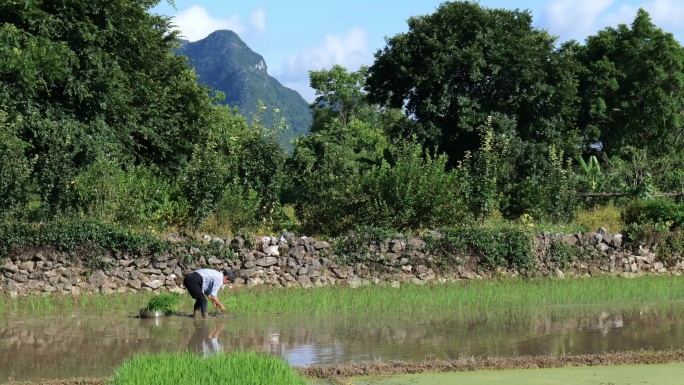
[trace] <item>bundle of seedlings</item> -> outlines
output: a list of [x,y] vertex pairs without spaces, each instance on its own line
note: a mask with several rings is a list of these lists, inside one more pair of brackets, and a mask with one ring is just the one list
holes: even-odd
[[155,316],[158,314],[170,315],[175,313],[181,300],[181,296],[176,293],[162,293],[150,299],[150,300],[145,308],[141,309],[141,315],[145,318],[142,314]]

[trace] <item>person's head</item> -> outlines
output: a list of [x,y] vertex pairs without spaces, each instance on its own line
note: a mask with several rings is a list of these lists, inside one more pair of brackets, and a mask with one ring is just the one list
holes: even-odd
[[232,270],[223,270],[223,281],[224,285],[229,283],[233,283],[235,280],[237,275],[235,271],[231,269]]

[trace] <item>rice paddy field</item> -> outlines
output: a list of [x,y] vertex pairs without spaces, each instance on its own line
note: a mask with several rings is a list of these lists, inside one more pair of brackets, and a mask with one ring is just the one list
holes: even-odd
[[[402,313],[416,313],[437,312],[441,310],[482,310],[526,308],[544,306],[609,304],[672,301],[684,301],[684,277],[670,276],[646,276],[634,279],[603,277],[580,279],[539,279],[535,280],[515,279],[488,281],[465,281],[421,286],[405,285],[399,288],[379,285],[374,285],[353,289],[339,286],[310,289],[257,288],[223,289],[218,296],[230,312],[238,312],[243,315],[296,314],[392,313],[400,309]],[[109,314],[143,307],[155,294],[150,292],[141,293],[81,295],[77,297],[67,296],[54,296],[0,297],[0,315],[41,317],[86,312],[93,314]],[[192,310],[193,300],[188,296],[184,296],[179,307]]]
[[[564,370],[572,368],[625,365],[630,368],[645,364],[652,369],[663,365],[660,383],[667,384],[672,372],[684,375],[684,367],[675,365],[684,359],[684,278],[673,276],[649,276],[632,279],[604,278],[549,280],[512,279],[395,287],[374,285],[353,289],[339,286],[312,289],[224,288],[219,295],[228,312],[199,323],[190,317],[194,300],[183,294],[173,315],[150,320],[136,318],[137,311],[157,297],[151,292],[108,295],[0,297],[0,333],[5,343],[1,348],[0,381],[11,383],[106,383],[125,384],[150,383],[148,379],[122,378],[123,373],[146,373],[167,378],[173,374],[154,374],[157,369],[194,373],[187,366],[199,367],[209,362],[221,370],[199,370],[213,377],[236,370],[230,360],[246,360],[259,380],[238,383],[290,383],[279,379],[274,382],[258,377],[259,365],[270,368],[264,372],[279,372],[269,365],[283,367],[283,376],[294,378],[292,383],[325,384],[374,384],[491,383],[528,367],[515,377],[524,383],[552,383],[553,373],[540,370]],[[604,383],[634,383],[629,370],[609,370]],[[585,383],[580,370],[565,383]],[[149,369],[129,369],[138,365]],[[455,376],[448,381],[439,376]]]

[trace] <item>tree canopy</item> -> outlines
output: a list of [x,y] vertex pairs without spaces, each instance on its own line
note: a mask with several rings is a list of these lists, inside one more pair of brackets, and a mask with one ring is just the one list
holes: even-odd
[[578,57],[585,70],[582,74],[579,92],[582,99],[582,107],[578,122],[589,142],[601,142],[607,155],[619,154],[622,147],[629,146],[648,149],[655,153],[665,153],[674,149],[681,150],[683,142],[682,131],[684,104],[684,48],[676,41],[671,33],[666,33],[652,23],[649,14],[641,8],[630,26],[622,24],[616,28],[607,28],[588,38],[586,44],[577,48]]
[[491,115],[500,115],[499,122],[511,122],[496,128],[500,132],[518,138],[523,142],[562,143],[572,130],[577,106],[576,62],[565,50],[555,48],[556,40],[546,32],[532,27],[532,15],[527,11],[484,8],[475,2],[457,1],[443,3],[434,14],[409,18],[408,23],[409,31],[389,38],[385,47],[375,54],[375,62],[369,68],[367,87],[370,101],[397,108],[403,107],[416,123],[413,133],[428,143],[437,145],[451,157],[452,163],[461,158],[465,151],[478,149],[479,143],[475,129]]

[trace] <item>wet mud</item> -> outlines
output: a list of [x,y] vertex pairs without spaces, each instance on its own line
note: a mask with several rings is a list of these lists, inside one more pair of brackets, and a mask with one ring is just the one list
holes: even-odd
[[628,365],[634,365],[684,363],[684,349],[667,351],[651,351],[623,352],[554,357],[555,356],[532,356],[510,357],[474,358],[451,360],[436,360],[417,363],[413,362],[373,362],[342,365],[333,365],[302,367],[297,369],[304,377],[327,379],[343,378],[363,376],[451,372],[489,370],[539,369],[570,367]]

